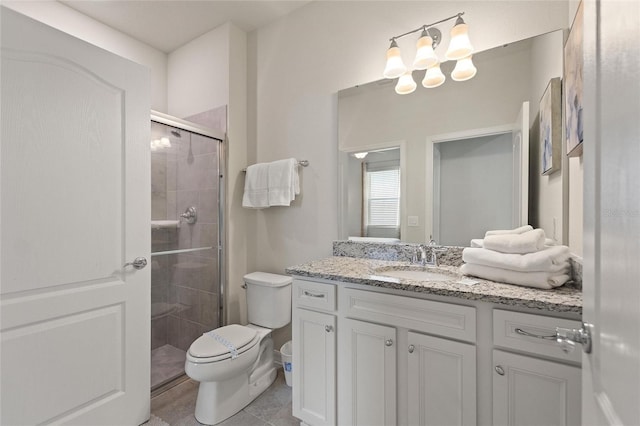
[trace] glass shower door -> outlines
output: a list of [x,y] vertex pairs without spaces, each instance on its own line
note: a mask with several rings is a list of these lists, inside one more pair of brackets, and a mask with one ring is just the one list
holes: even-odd
[[193,341],[205,332],[220,326],[221,286],[219,268],[221,225],[220,215],[221,141],[217,139],[174,126],[152,121],[151,126],[151,183],[152,209],[151,226],[152,230],[151,331],[151,390],[162,387],[183,376],[186,352]]

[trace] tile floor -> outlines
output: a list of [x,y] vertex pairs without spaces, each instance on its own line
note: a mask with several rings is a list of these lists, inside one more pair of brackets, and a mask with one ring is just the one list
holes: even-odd
[[186,356],[186,352],[167,344],[151,351],[151,387],[152,389],[177,377],[184,374],[184,365]]
[[[283,370],[279,369],[275,382],[261,395],[237,414],[219,424],[219,426],[299,426],[300,421],[292,416],[291,401],[291,388],[286,385]],[[151,413],[172,426],[197,426],[201,424],[194,418],[195,405],[199,382],[188,380],[179,385],[151,399]]]

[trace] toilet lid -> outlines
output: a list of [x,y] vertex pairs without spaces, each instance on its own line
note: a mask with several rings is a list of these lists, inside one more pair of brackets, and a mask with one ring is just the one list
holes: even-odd
[[202,358],[209,358],[229,354],[231,345],[240,353],[247,349],[246,346],[253,341],[257,333],[255,329],[235,324],[224,326],[225,327],[218,328],[198,338],[190,347],[189,352],[193,357]]

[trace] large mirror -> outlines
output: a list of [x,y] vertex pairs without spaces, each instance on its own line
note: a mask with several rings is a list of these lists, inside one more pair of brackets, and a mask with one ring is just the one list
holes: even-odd
[[432,238],[442,245],[468,245],[471,238],[483,237],[485,230],[514,227],[530,222],[535,198],[529,196],[529,177],[536,180],[538,155],[536,144],[539,101],[550,79],[562,75],[563,31],[560,30],[477,53],[472,57],[479,72],[472,80],[454,83],[449,76],[454,64],[446,61],[441,67],[448,80],[441,87],[426,89],[419,84],[424,72],[413,73],[419,89],[408,95],[397,95],[394,90],[395,80],[381,80],[342,90],[338,94],[340,195],[339,210],[340,238],[382,238],[407,242],[425,242]]

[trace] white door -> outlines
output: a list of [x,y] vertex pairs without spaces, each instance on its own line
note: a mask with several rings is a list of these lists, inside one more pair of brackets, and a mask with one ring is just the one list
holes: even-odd
[[335,425],[336,413],[336,338],[335,334],[336,320],[335,315],[310,311],[303,309],[295,308],[293,312],[292,324],[293,350],[292,376],[293,380],[293,399],[292,403],[293,415],[310,425],[318,426],[327,425]]
[[431,425],[435,426],[454,425],[475,425],[477,416],[476,407],[476,353],[474,345],[444,339],[412,332],[408,332],[408,350],[403,348],[408,357],[408,417],[410,425]]
[[638,44],[640,37],[640,1],[615,2],[587,0],[584,4],[584,192],[584,234],[583,321],[592,324],[593,347],[591,354],[583,354],[583,419],[585,424],[610,425],[617,424],[640,425],[640,132],[640,81],[637,76],[640,63]]
[[148,72],[142,67],[2,7],[1,129],[1,394],[1,425],[36,424],[130,425],[143,423],[149,416],[150,332],[150,267],[139,270],[123,264],[150,255],[149,100]]
[[338,395],[340,403],[338,425],[371,426],[377,425],[392,426],[396,424],[396,328],[349,319],[341,320],[339,335],[339,382]]

